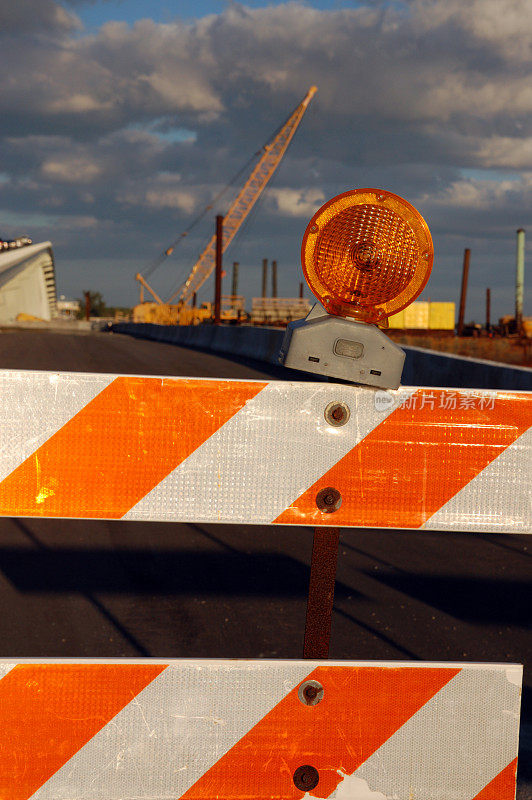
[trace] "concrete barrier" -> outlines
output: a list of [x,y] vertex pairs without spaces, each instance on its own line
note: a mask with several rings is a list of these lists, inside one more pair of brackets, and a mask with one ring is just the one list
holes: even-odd
[[108,329],[107,325],[95,320],[90,321],[80,320],[58,319],[53,319],[49,321],[43,320],[28,320],[5,323],[0,323],[0,329],[5,330],[45,330],[55,332],[74,333],[72,332],[101,330]]
[[[518,390],[532,390],[532,369],[507,365],[486,360],[469,358],[411,346],[403,346],[406,356],[402,379],[403,385],[433,386],[467,388]],[[119,323],[111,327],[112,331],[137,337],[220,353],[228,357],[237,356],[279,366],[277,356],[285,333],[280,329],[245,326],[219,326],[209,325],[187,326],[164,326],[149,324]]]

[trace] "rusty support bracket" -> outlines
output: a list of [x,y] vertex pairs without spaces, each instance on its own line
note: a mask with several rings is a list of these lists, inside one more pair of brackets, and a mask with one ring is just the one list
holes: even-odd
[[324,659],[328,658],[335,585],[340,532],[339,528],[317,527],[314,532],[313,546],[308,596],[303,655],[303,659]]

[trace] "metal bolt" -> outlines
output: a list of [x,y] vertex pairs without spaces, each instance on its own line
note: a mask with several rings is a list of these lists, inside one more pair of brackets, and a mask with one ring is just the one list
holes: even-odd
[[303,791],[308,791],[313,789],[318,785],[319,779],[319,774],[316,768],[310,765],[302,765],[296,769],[293,775],[293,780],[296,787]]
[[317,681],[313,680],[309,680],[302,683],[299,688],[298,693],[298,698],[304,705],[311,706],[315,706],[323,699],[324,689],[322,685]]
[[332,513],[339,509],[342,503],[342,498],[340,492],[336,489],[332,487],[328,487],[319,491],[316,497],[316,504],[319,509],[327,513]]
[[324,414],[326,421],[333,426],[340,426],[344,425],[348,422],[350,415],[350,409],[345,403],[333,401],[327,405]]
[[319,229],[317,224],[315,223],[311,226],[310,231],[310,233],[317,233]]

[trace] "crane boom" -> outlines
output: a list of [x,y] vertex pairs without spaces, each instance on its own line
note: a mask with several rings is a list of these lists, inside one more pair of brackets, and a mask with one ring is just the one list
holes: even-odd
[[[233,202],[223,221],[222,253],[226,250],[277,168],[312,98],[318,87],[312,86],[305,97],[270,143],[264,147],[264,152],[245,184]],[[167,302],[170,302],[179,295],[179,300],[188,302],[214,270],[216,238],[214,234],[199,257],[186,280]]]

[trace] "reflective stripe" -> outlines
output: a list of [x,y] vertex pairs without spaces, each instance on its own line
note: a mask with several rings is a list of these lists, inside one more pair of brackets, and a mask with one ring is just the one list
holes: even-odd
[[[519,690],[515,683],[510,681],[506,672],[492,674],[488,686],[485,681],[486,677],[480,669],[461,670],[454,678],[399,730],[354,774],[365,781],[371,789],[377,789],[388,797],[427,797],[433,800],[446,800],[457,797],[473,798],[486,784],[486,771],[482,765],[490,763],[490,776],[497,774],[514,759],[518,744],[516,727]],[[428,730],[438,731],[438,747],[427,735]],[[397,769],[399,763],[409,764],[409,770]]]
[[227,800],[242,798],[300,798],[302,793],[294,784],[293,775],[301,765],[310,765],[319,772],[319,785],[310,793],[320,797],[329,797],[342,779],[339,771],[351,773],[370,756],[458,672],[457,668],[419,669],[404,667],[400,669],[363,667],[340,671],[334,667],[320,666],[307,677],[318,682],[324,687],[323,701],[315,706],[306,706],[300,701],[296,690],[290,693],[221,759],[183,796],[182,800],[202,800],[206,797],[220,796]]
[[[376,527],[418,528],[496,458],[524,432],[531,423],[532,402],[516,402],[513,397],[497,396],[492,407],[478,405],[450,411],[441,402],[444,398],[440,392],[421,388],[412,398],[412,406],[404,405],[392,413],[294,502],[275,522],[285,524],[306,520],[308,524],[323,524],[324,516],[338,525],[354,525]],[[316,494],[325,487],[335,487],[342,496],[342,506],[333,514],[325,514],[316,507]]]
[[[0,486],[2,513],[11,515],[61,517],[120,518],[142,497],[221,426],[265,385],[245,382],[232,385],[226,382],[187,380],[154,380],[131,377],[118,377],[6,478]],[[186,422],[186,429],[179,425],[178,421]]]
[[[351,401],[350,418],[343,428],[335,428],[326,422],[324,411],[328,405],[344,395],[342,386],[318,385],[309,390],[309,384],[268,383],[262,391],[247,403],[245,407],[214,434],[125,515],[125,519],[152,519],[154,514],[160,519],[172,519],[175,512],[174,498],[187,494],[187,501],[180,513],[181,520],[254,523],[273,521],[300,493],[302,488],[312,484],[378,425],[392,410],[376,411],[373,393],[355,393]],[[194,490],[190,491],[191,476],[194,476]]]
[[[402,388],[395,392],[328,383],[258,382],[176,378],[117,377],[70,374],[0,372],[3,401],[0,411],[0,514],[6,515],[277,524],[323,525],[512,532],[532,532],[531,488],[527,476],[532,455],[532,394],[523,392]],[[332,488],[341,493],[341,507],[330,514],[317,507],[316,496],[321,489]],[[325,412],[334,403],[346,405],[350,412],[346,424],[335,426]],[[23,415],[18,409],[24,394]]]
[[159,665],[75,665],[71,664],[37,665],[24,664],[17,666],[0,680],[0,713],[2,721],[0,729],[0,796],[4,800],[26,800],[102,728],[151,681],[165,668]]
[[[106,663],[85,662],[18,664],[0,680],[0,796],[5,800],[149,800],[165,798],[244,800],[298,799],[305,795],[292,780],[296,769],[306,764],[317,770],[319,781],[308,796],[341,800],[357,797],[446,800],[513,800],[521,670],[513,665],[492,665],[326,662],[152,661]],[[323,685],[323,699],[315,706],[306,705],[299,698],[298,689],[309,678]]]

